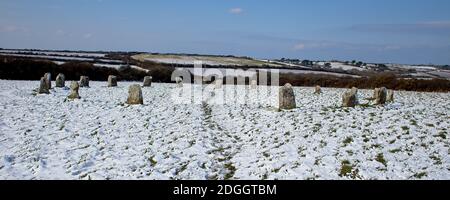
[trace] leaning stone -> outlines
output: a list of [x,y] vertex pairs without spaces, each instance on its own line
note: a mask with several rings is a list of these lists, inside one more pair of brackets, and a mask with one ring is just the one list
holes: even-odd
[[45,76],[46,80],[47,88],[50,89],[52,88],[51,83],[51,73],[45,73],[44,78]]
[[279,93],[279,109],[283,109],[287,110],[296,108],[296,104],[294,92],[291,84],[287,83],[282,87],[280,88]]
[[70,99],[80,99],[79,92],[78,94],[79,88],[80,87],[78,83],[79,82],[73,81],[72,80],[70,87],[70,93],[68,97]]
[[386,103],[387,91],[388,90],[384,87],[380,88],[375,88],[374,93],[375,105],[381,105]]
[[354,107],[359,104],[358,103],[357,93],[358,89],[354,87],[349,91],[345,92],[342,98],[343,103],[343,107]]
[[60,72],[56,78],[55,83],[56,87],[65,87],[65,78],[64,74],[61,73]]
[[143,83],[143,87],[150,87],[152,83],[152,76],[145,76],[144,79]]
[[321,94],[322,92],[321,88],[318,84],[315,88],[315,90],[314,94]]
[[178,85],[178,87],[182,87],[183,85],[183,79],[181,77],[177,77],[176,76],[175,81]]
[[394,91],[392,90],[388,90],[386,100],[386,102],[390,102],[390,103],[394,102]]
[[89,87],[89,77],[87,76],[81,76],[80,78],[80,82],[79,86],[82,87]]
[[141,86],[137,84],[134,84],[129,87],[128,95],[127,104],[143,104],[143,97],[142,93]]
[[48,82],[45,76],[43,77],[41,77],[40,81],[40,85],[38,91],[39,94],[48,94],[50,93],[48,87]]
[[117,85],[117,77],[113,75],[110,75],[108,78],[108,87],[116,87]]

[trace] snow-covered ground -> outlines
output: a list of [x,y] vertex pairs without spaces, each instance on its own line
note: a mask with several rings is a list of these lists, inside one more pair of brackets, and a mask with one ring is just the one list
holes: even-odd
[[[106,82],[91,82],[91,88],[80,88],[81,100],[69,101],[65,99],[69,90],[53,88],[50,95],[33,95],[31,91],[39,85],[37,81],[12,81],[0,80],[0,179],[450,179],[450,150],[449,146],[450,112],[450,93],[438,93],[396,92],[396,102],[385,106],[361,107],[345,109],[340,107],[341,95],[345,89],[323,88],[323,94],[315,96],[312,88],[294,88],[298,108],[291,111],[278,112],[272,107],[277,95],[270,94],[257,104],[256,91],[244,86],[225,86],[225,91],[231,91],[250,103],[246,104],[229,103],[222,105],[208,102],[197,104],[175,104],[171,97],[181,90],[174,84],[155,84],[151,87],[143,89],[144,105],[132,106],[124,104],[127,97],[127,88],[133,82],[119,82],[118,88],[108,88]],[[370,96],[373,91],[361,90],[361,99]],[[215,98],[221,97],[223,89],[215,89]],[[193,92],[198,93],[202,88],[196,85]],[[233,95],[226,95],[227,100],[234,100]]]

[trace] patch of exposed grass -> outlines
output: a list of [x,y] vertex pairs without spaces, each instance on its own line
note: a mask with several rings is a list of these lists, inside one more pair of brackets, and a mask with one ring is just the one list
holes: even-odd
[[447,132],[442,132],[444,131],[438,133],[440,134],[436,135],[434,136],[436,137],[441,137],[442,139],[446,139],[447,138],[446,133]]
[[225,169],[229,170],[227,171],[229,172],[225,174],[224,179],[227,180],[231,179],[234,175],[236,171],[236,170],[235,166],[231,163],[227,163],[224,165]]
[[348,155],[352,156],[354,154],[352,150],[348,150],[346,151]]
[[435,125],[433,124],[425,124],[426,126],[431,127],[435,127]]
[[354,141],[353,140],[351,137],[347,137],[346,140],[345,138],[343,142],[344,146],[346,146]]
[[434,164],[437,165],[441,165],[442,164],[442,160],[438,157],[434,155],[430,156],[430,158],[435,161]]
[[401,152],[401,149],[392,149],[394,150],[389,150],[390,153],[396,153]]
[[427,174],[426,172],[419,172],[421,173],[417,173],[413,175],[414,177],[420,179],[428,175]]
[[354,168],[348,160],[345,160],[341,162],[341,168],[339,174],[340,177],[345,177],[349,176],[353,179],[357,178],[358,176],[358,170]]
[[348,161],[342,161],[341,166],[340,172],[339,175],[340,176],[342,177],[347,176],[352,172],[353,168]]
[[379,144],[374,144],[370,147],[375,148],[380,148],[382,146]]
[[61,131],[65,128],[65,124],[64,123],[60,125],[59,130],[60,131]]
[[157,163],[158,162],[154,160],[154,156],[150,158],[149,157],[150,164],[153,168]]
[[375,159],[377,161],[384,165],[386,168],[387,166],[387,161],[385,159],[383,154],[381,153],[379,153]]

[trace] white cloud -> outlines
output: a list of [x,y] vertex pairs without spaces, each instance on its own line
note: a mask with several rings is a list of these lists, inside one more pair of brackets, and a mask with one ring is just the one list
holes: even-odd
[[232,8],[228,11],[232,14],[239,14],[243,13],[244,10],[241,8]]
[[22,27],[20,27],[13,25],[3,25],[5,26],[0,25],[0,32],[22,32],[26,31],[26,29]]
[[57,30],[56,31],[56,35],[65,35],[65,31],[61,30],[61,29]]
[[83,35],[83,38],[88,39],[92,37],[94,35],[91,33],[87,33]]
[[302,43],[298,43],[300,44],[296,44],[294,47],[294,50],[304,50],[306,46],[306,45]]
[[399,50],[403,47],[396,45],[387,45],[382,49],[385,50]]

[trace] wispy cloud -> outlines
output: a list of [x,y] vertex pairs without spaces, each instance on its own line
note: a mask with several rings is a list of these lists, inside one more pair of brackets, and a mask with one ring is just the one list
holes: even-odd
[[244,12],[245,11],[241,8],[231,8],[229,11],[229,13],[234,14],[240,14]]
[[26,32],[27,30],[26,28],[18,26],[12,25],[0,25],[0,33],[4,33],[19,32]]
[[421,22],[405,24],[359,24],[349,27],[349,29],[354,31],[369,32],[375,32],[398,33],[406,33],[439,34],[450,34],[450,21],[432,21],[428,22]]
[[293,49],[297,51],[300,50],[304,50],[306,46],[305,44],[301,43],[294,45]]
[[94,35],[92,33],[87,33],[83,35],[83,38],[85,39],[89,39]]

